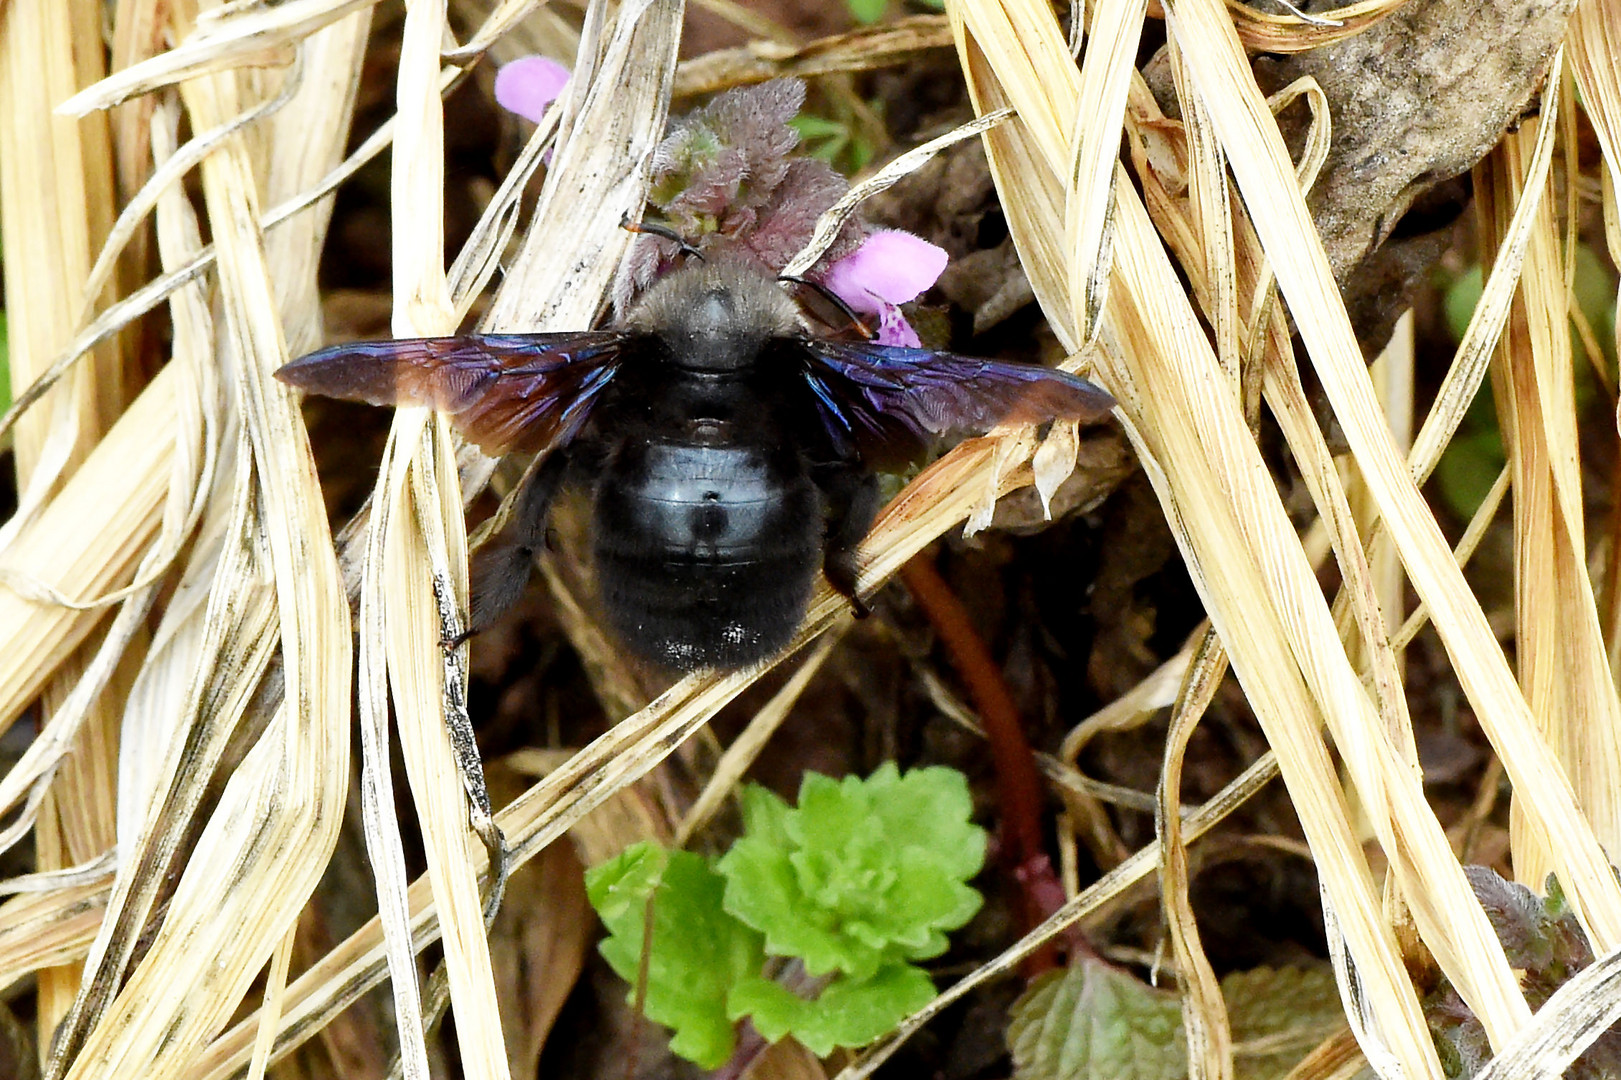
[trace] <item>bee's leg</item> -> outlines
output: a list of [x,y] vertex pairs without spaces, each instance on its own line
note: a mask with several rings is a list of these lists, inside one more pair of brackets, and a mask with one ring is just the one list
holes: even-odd
[[838,592],[849,599],[856,617],[865,617],[870,611],[856,591],[858,565],[855,550],[868,531],[881,504],[881,494],[877,477],[851,464],[840,464],[813,471],[816,482],[824,495],[828,521],[824,550],[824,573],[830,585]]
[[472,598],[469,625],[461,640],[487,629],[515,606],[523,596],[532,572],[534,555],[545,542],[548,512],[567,472],[568,456],[565,451],[555,451],[535,471],[525,484],[503,531],[474,558],[472,569]]

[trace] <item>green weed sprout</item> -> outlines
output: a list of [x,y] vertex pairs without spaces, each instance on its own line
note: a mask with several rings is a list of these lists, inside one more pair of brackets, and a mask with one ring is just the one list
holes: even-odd
[[719,1068],[736,1050],[738,1026],[745,1018],[768,1043],[791,1035],[820,1057],[840,1046],[860,1046],[881,1036],[935,995],[932,980],[916,963],[944,953],[948,932],[962,927],[980,908],[983,897],[967,883],[983,866],[987,834],[969,820],[972,802],[962,773],[934,766],[901,773],[889,763],[865,780],[806,774],[796,808],[753,784],[743,792],[744,835],[718,860],[641,843],[587,873],[587,895],[610,933],[600,950],[618,975],[635,985],[642,969],[645,931],[651,927],[644,1004],[648,1017],[673,1029],[672,1050],[705,1068]]

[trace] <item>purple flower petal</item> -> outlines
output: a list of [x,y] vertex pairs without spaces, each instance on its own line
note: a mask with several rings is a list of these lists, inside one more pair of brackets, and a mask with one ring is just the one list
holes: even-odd
[[911,301],[935,283],[947,264],[948,256],[944,250],[913,234],[899,230],[885,230],[869,235],[858,249],[831,265],[824,276],[823,283],[856,310],[868,314],[882,314],[884,302],[893,305]]
[[921,348],[921,340],[898,307],[887,302],[881,302],[878,313],[879,321],[875,337],[876,342],[882,345],[915,348]]
[[508,63],[498,70],[495,82],[495,98],[501,106],[537,124],[545,110],[562,92],[570,77],[570,70],[559,62],[545,56],[529,56]]

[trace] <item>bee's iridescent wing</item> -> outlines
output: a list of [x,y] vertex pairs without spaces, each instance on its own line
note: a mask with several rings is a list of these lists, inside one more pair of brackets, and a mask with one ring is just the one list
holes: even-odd
[[355,342],[328,347],[289,363],[275,373],[280,380],[320,395],[377,404],[422,404],[440,410],[467,439],[493,455],[513,450],[536,453],[564,446],[579,432],[600,394],[617,372],[625,334],[606,332],[492,335]]
[[854,447],[870,466],[890,471],[921,458],[939,438],[952,434],[982,433],[1002,422],[1041,422],[1062,418],[1091,422],[1105,418],[1115,402],[1107,392],[1084,379],[1040,366],[987,360],[923,349],[807,338],[803,341],[804,379],[814,395],[824,424],[835,440]]

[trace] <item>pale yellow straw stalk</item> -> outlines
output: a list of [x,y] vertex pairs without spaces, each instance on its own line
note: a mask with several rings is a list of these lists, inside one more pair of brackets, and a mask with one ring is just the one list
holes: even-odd
[[[0,228],[5,235],[10,377],[15,385],[32,380],[66,342],[85,298],[91,256],[108,232],[115,199],[106,117],[74,122],[52,115],[54,103],[103,75],[99,14],[94,5],[25,0],[0,10]],[[15,435],[16,469],[24,504],[0,538],[10,539],[84,459],[127,402],[127,391],[118,342],[107,342],[68,384],[61,386]],[[35,841],[37,866],[57,870],[93,858],[113,841],[118,723],[117,705],[98,700],[75,706],[75,751],[52,782],[39,811]],[[80,976],[76,965],[41,972],[38,1007],[41,1031],[49,1033],[71,1002]],[[87,653],[59,667],[40,701],[47,719],[63,707],[90,661]],[[113,664],[139,626],[125,627],[104,655],[103,665]]]
[[[445,720],[449,701],[465,699],[465,673],[439,643],[460,628],[458,619],[446,625],[441,608],[464,610],[467,595],[465,535],[453,447],[443,420],[414,407],[397,413],[374,500],[373,530],[382,534],[362,580],[362,604],[376,605],[383,619],[363,621],[361,648],[372,661],[386,654],[403,754],[421,826],[435,901],[441,916],[451,1000],[455,1003],[464,1070],[478,1080],[505,1080],[508,1074],[464,792]],[[437,88],[440,44],[445,33],[444,8],[430,1],[408,4],[397,91],[399,109],[392,174],[394,305],[392,329],[398,337],[440,336],[455,329],[443,263],[443,120]],[[422,1035],[414,1030],[401,1040],[404,1075],[427,1078],[428,1066]],[[372,771],[390,769],[389,754],[382,748],[367,764]],[[376,717],[386,716],[386,704],[372,700],[367,708]],[[396,1024],[417,1029],[419,1016],[400,1015]],[[362,690],[374,694],[382,685],[373,675]],[[395,976],[414,980],[416,973],[395,967]],[[412,997],[396,995],[396,1006],[410,1007]]]
[[[1518,297],[1492,366],[1492,382],[1513,477],[1516,574],[1516,653],[1520,678],[1534,719],[1566,768],[1579,803],[1596,832],[1612,851],[1621,840],[1621,746],[1621,715],[1588,573],[1568,311],[1571,306],[1552,199],[1544,197],[1534,218]],[[1507,229],[1512,209],[1521,193],[1518,179],[1539,122],[1510,135],[1475,171],[1477,216],[1485,249]],[[1554,851],[1565,842],[1562,836],[1545,832],[1546,824],[1523,809],[1527,794],[1516,792],[1512,821],[1515,876],[1536,888],[1558,864]]]

